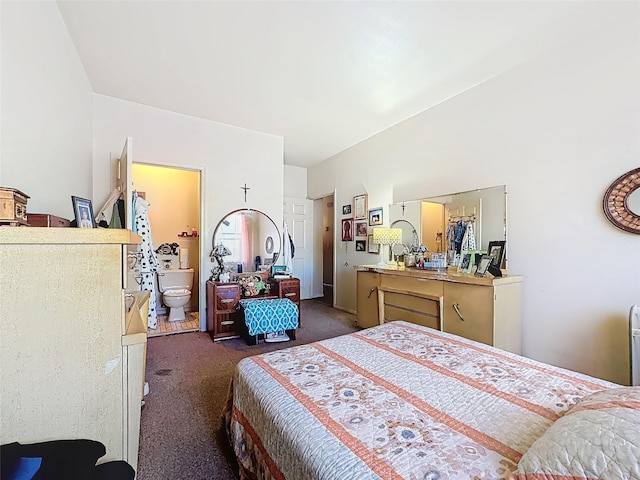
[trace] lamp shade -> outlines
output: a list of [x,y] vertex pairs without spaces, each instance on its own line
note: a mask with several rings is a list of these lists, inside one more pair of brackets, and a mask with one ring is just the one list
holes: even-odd
[[374,227],[373,232],[373,243],[383,245],[391,245],[402,242],[402,229],[398,228],[382,227]]

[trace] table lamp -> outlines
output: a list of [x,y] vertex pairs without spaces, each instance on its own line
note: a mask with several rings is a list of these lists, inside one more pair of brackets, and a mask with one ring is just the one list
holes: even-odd
[[386,263],[384,260],[383,250],[384,245],[391,245],[402,242],[402,229],[398,228],[382,227],[373,227],[373,243],[380,245],[380,260],[376,266],[385,267]]

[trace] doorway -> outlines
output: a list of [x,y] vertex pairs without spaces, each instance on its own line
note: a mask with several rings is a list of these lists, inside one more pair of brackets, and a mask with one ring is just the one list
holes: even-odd
[[[194,269],[190,297],[188,303],[184,308],[185,312],[184,320],[168,321],[169,308],[164,305],[156,280],[156,300],[157,328],[148,330],[148,337],[174,334],[200,330],[200,285],[200,269],[201,193],[201,171],[180,167],[133,163],[132,168],[132,181],[135,191],[144,193],[144,197],[150,204],[148,212],[151,236],[159,264],[159,270],[168,269]],[[161,246],[165,246],[164,252],[158,251]]]
[[334,202],[335,194],[331,194],[314,200],[315,235],[316,237],[316,259],[315,263],[317,272],[322,272],[316,278],[322,289],[316,292],[316,297],[320,297],[323,302],[330,306],[334,306],[334,247],[335,229],[334,231],[335,219]]

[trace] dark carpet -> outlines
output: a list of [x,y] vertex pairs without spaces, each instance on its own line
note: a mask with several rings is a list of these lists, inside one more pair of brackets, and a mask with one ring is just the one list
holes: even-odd
[[206,332],[195,332],[148,339],[146,377],[151,391],[145,398],[145,406],[142,411],[137,480],[232,480],[238,478],[237,467],[221,419],[230,381],[236,364],[244,357],[333,337],[355,331],[355,316],[333,308],[318,300],[304,300],[301,306],[301,324],[295,341],[248,346],[243,338],[214,342]]

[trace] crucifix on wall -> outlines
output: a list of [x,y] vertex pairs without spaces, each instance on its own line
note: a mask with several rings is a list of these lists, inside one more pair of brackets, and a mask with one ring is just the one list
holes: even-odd
[[244,200],[246,204],[247,198],[247,190],[251,189],[249,188],[251,187],[247,187],[246,182],[243,187],[239,187],[244,190]]

